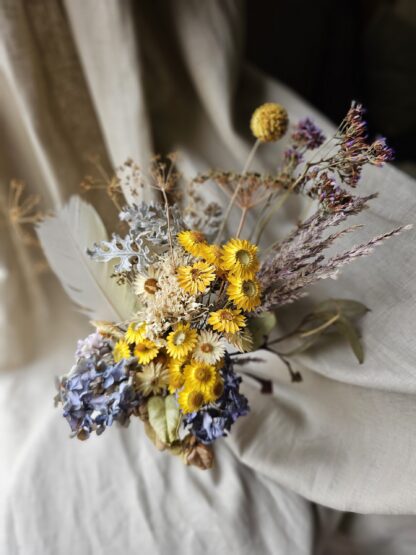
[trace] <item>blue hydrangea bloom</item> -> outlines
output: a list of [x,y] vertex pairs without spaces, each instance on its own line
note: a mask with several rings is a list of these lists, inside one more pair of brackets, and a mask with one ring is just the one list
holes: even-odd
[[58,397],[63,406],[63,415],[67,420],[73,433],[81,439],[87,439],[92,431],[100,434],[115,421],[125,424],[134,410],[141,403],[141,397],[134,389],[129,376],[129,361],[125,360],[115,363],[105,357],[92,355],[87,358],[83,357],[79,358],[69,374],[60,379]]
[[233,369],[231,358],[226,356],[225,361],[225,365],[221,372],[224,382],[224,393],[216,402],[204,408],[197,412],[184,416],[184,423],[192,434],[202,443],[208,444],[223,436],[227,435],[235,421],[241,416],[248,414],[249,410],[248,401],[246,397],[240,393],[239,389],[241,381],[241,377],[237,376]]

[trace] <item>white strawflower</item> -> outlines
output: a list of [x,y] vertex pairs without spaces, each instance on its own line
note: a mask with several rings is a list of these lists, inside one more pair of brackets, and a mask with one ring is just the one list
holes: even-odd
[[160,275],[160,270],[154,265],[150,265],[146,272],[138,274],[134,281],[134,290],[136,295],[147,298],[155,295],[160,288],[159,282],[158,282]]
[[198,341],[194,351],[193,356],[196,360],[209,364],[214,364],[220,360],[224,356],[225,350],[225,340],[218,334],[209,330],[201,330]]

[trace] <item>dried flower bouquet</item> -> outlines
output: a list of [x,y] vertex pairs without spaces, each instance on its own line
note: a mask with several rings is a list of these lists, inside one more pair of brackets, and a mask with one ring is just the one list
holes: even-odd
[[[275,325],[274,310],[303,296],[306,287],[322,279],[334,277],[342,266],[371,252],[373,247],[404,229],[399,228],[339,254],[328,256],[326,251],[343,235],[354,231],[356,226],[340,227],[348,217],[361,213],[376,195],[360,196],[353,194],[365,165],[381,166],[393,156],[383,138],[368,144],[362,106],[354,103],[334,136],[328,140],[309,118],[290,126],[285,108],[272,102],[259,107],[252,116],[251,128],[256,140],[242,173],[215,171],[195,177],[183,195],[176,184],[181,180],[173,161],[154,160],[148,177],[132,162],[126,163],[106,187],[111,198],[120,206],[119,219],[124,232],[107,237],[105,228],[93,207],[75,196],[58,214],[37,224],[37,233],[49,262],[69,294],[91,318],[96,331],[78,343],[73,368],[59,379],[57,399],[75,437],[86,440],[93,432],[100,434],[115,421],[127,425],[134,415],[142,421],[148,436],[158,448],[180,456],[185,462],[206,469],[213,465],[212,443],[228,433],[235,421],[249,412],[248,401],[240,391],[241,378],[236,372],[236,366],[245,362],[246,353],[261,349],[272,351],[285,362],[293,381],[302,381],[299,372],[294,371],[288,357],[305,350],[328,333],[338,332],[347,338],[360,362],[364,352],[353,320],[365,314],[365,306],[350,300],[328,300],[304,317],[296,329],[282,337],[269,339]],[[258,245],[263,232],[291,193],[311,197],[317,211],[298,225],[285,240],[269,245],[261,257]],[[289,145],[274,176],[250,172],[250,165],[261,143],[277,141],[290,129]],[[229,197],[226,208],[204,201],[202,182],[219,188]],[[230,236],[225,234],[230,211],[240,209],[240,223]],[[245,230],[246,214],[254,208],[260,216],[251,236]],[[160,193],[160,202],[143,202],[143,187],[152,187]],[[128,188],[137,202],[126,205],[120,200],[121,185]],[[288,340],[292,346],[290,350],[276,350]],[[270,390],[270,384],[263,382],[263,391]]]

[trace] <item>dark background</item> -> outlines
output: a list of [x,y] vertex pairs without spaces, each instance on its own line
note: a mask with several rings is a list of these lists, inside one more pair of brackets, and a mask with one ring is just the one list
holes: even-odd
[[365,104],[371,134],[381,134],[386,136],[396,152],[396,162],[405,170],[416,175],[416,0],[247,0],[247,56],[253,64],[290,86],[322,111],[335,123],[339,123],[349,106],[351,99],[355,99]]

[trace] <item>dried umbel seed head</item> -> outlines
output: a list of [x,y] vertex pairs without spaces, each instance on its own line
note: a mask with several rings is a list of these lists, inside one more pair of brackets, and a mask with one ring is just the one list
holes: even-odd
[[286,109],[278,103],[266,103],[257,108],[253,114],[250,125],[253,134],[260,142],[273,142],[279,140],[286,133],[288,126],[288,115]]

